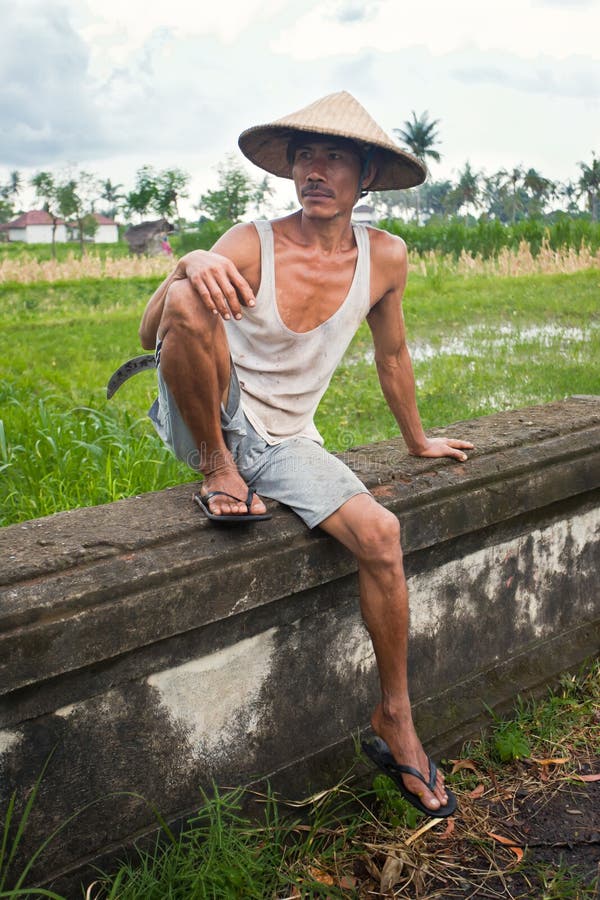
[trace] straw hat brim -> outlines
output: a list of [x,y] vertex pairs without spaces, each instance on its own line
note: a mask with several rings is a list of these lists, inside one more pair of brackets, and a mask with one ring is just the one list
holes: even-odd
[[427,169],[418,159],[402,149],[381,129],[354,97],[345,91],[321,99],[297,112],[268,124],[247,128],[239,137],[239,147],[246,157],[262,169],[279,177],[292,178],[291,164],[288,160],[288,144],[295,135],[302,134],[323,136],[328,135],[352,140],[364,147],[376,149],[375,160],[377,171],[374,181],[369,186],[368,190],[392,190],[409,188],[420,184],[426,179]]

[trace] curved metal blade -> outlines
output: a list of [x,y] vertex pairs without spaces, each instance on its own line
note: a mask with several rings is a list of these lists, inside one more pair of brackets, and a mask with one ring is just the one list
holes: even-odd
[[121,386],[127,380],[138,373],[148,369],[154,369],[156,366],[155,354],[144,354],[131,359],[127,361],[116,370],[111,377],[107,385],[107,398],[110,399]]

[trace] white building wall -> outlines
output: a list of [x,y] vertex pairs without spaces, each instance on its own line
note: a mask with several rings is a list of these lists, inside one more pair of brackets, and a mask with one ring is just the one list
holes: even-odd
[[[24,240],[28,243],[52,243],[52,224],[47,225],[29,225],[24,229],[18,229],[21,233],[25,232],[25,237],[17,238],[10,238],[11,240],[16,239]],[[65,225],[57,225],[55,239],[56,242],[66,242],[67,238],[66,229]]]
[[100,224],[94,236],[94,241],[97,243],[116,243],[118,240],[118,229],[116,225],[112,225]]

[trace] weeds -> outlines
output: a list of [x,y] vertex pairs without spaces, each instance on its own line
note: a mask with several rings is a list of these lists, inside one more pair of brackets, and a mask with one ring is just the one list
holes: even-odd
[[[0,500],[4,525],[78,506],[94,505],[192,480],[196,475],[169,455],[144,415],[156,393],[152,375],[141,375],[127,384],[112,402],[106,402],[104,385],[117,364],[139,352],[137,329],[141,311],[158,280],[137,278],[123,281],[90,279],[65,283],[13,284],[0,287],[0,317],[9,352],[0,361]],[[600,284],[598,271],[514,279],[455,276],[448,267],[440,266],[410,280],[404,306],[422,420],[427,429],[501,410],[561,399],[573,393],[598,394],[600,382],[600,334],[597,297]],[[362,326],[320,405],[316,421],[329,449],[342,452],[354,446],[397,436],[399,430],[383,398],[373,361],[372,341],[367,325]]]
[[174,482],[197,477],[186,467],[180,466],[156,438],[126,411],[110,413],[83,406],[64,406],[64,399],[49,391],[44,391],[34,400],[16,394],[16,388],[0,384],[0,396],[4,419],[0,421],[0,491],[1,525],[13,520],[42,517],[64,509],[105,503],[151,490],[159,490]]
[[[588,779],[590,790],[600,775],[579,773],[599,764],[600,706],[600,660],[595,660],[574,675],[566,675],[541,701],[518,699],[512,719],[494,718],[491,730],[478,741],[466,744],[447,778],[459,798],[459,813],[448,820],[409,818],[403,800],[387,778],[375,774],[372,789],[361,787],[366,769],[360,759],[340,784],[300,801],[287,802],[268,795],[250,794],[239,788],[202,795],[199,810],[176,837],[157,810],[153,810],[163,834],[150,849],[139,849],[111,875],[100,873],[85,891],[86,900],[307,900],[338,898],[394,897],[398,900],[507,897],[513,900],[595,900],[598,878],[556,856],[557,831],[534,830],[537,816],[574,779]],[[35,802],[43,772],[31,793],[18,823],[14,823],[15,795],[10,799],[0,834],[0,899],[11,900],[19,896],[65,898],[44,888],[26,887],[27,877],[48,844],[65,824],[44,841],[23,869],[12,889],[7,886],[7,870],[16,853]],[[508,732],[510,723],[529,745],[532,756],[501,763],[494,749],[498,731]],[[549,748],[563,752],[561,758],[544,758]],[[587,802],[591,817],[596,809],[591,793]],[[571,851],[578,839],[570,837]]]

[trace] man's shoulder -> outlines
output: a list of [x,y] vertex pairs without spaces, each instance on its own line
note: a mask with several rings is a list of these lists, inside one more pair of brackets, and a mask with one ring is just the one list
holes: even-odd
[[407,248],[404,240],[400,237],[384,230],[371,226],[366,226],[369,235],[372,259],[380,265],[390,264],[391,265],[397,265],[406,264],[407,260]]
[[254,263],[260,256],[260,240],[258,232],[253,222],[235,224],[222,235],[212,247],[213,251],[231,259],[238,268],[245,267]]

